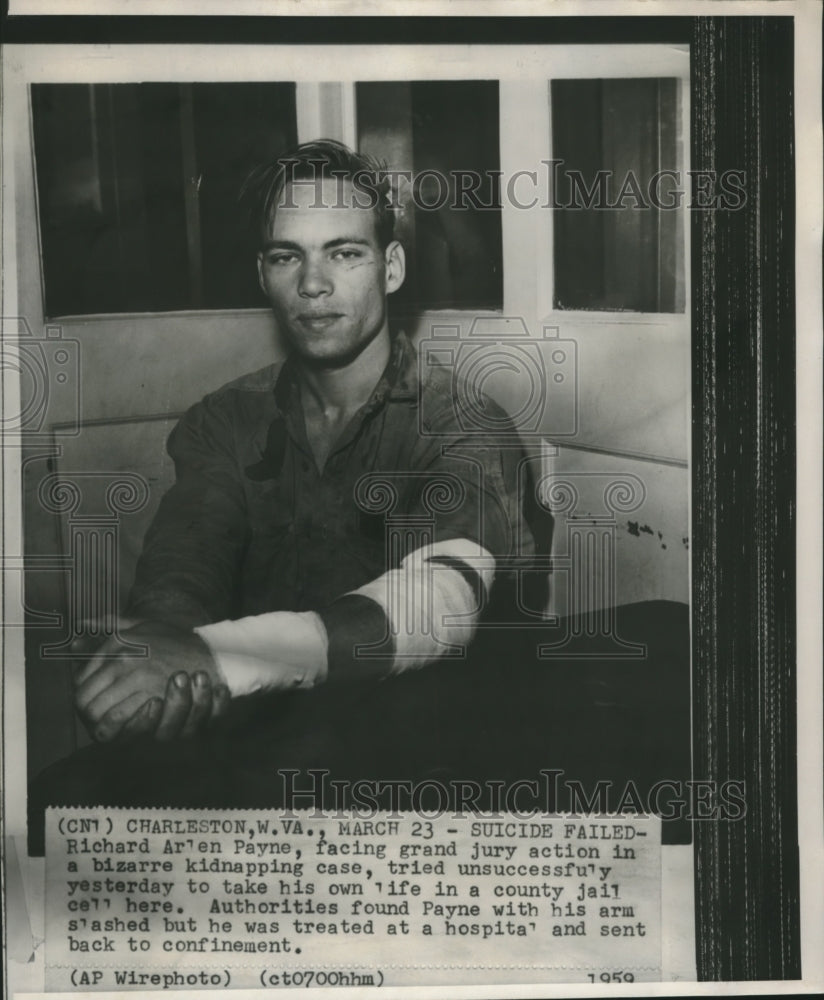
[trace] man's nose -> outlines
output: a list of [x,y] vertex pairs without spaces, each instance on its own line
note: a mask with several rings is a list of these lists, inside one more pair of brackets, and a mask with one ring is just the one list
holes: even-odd
[[323,261],[309,258],[305,260],[300,272],[299,287],[299,293],[303,296],[312,298],[331,293],[332,287],[331,277]]

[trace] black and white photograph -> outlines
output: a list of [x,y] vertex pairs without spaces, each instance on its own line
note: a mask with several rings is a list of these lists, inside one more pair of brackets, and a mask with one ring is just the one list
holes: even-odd
[[373,17],[114,18],[90,26],[7,14],[3,58],[3,756],[6,973],[11,995],[227,990],[467,987],[476,995],[710,992],[720,982],[810,992],[822,985],[821,562],[821,10],[813,3],[644,4],[518,17]]

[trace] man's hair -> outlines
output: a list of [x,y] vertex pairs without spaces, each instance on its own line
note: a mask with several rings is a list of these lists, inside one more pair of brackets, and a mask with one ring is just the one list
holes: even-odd
[[391,184],[385,165],[373,158],[353,151],[342,143],[328,139],[320,139],[296,146],[269,163],[257,167],[249,174],[240,192],[240,199],[247,207],[248,219],[253,236],[260,247],[271,231],[278,208],[293,203],[285,190],[292,182],[314,183],[318,188],[323,180],[349,181],[358,195],[352,200],[356,206],[375,212],[376,234],[382,250],[393,240],[395,217],[391,202]]

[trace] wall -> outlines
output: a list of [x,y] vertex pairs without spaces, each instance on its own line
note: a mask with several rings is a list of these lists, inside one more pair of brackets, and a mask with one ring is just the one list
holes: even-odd
[[[598,527],[612,535],[614,578],[577,580],[577,603],[572,604],[570,586],[557,573],[552,590],[552,610],[560,614],[613,604],[655,599],[689,602],[689,334],[686,316],[673,323],[637,318],[596,322],[554,314],[561,333],[576,344],[578,358],[577,389],[578,432],[568,438],[554,437],[554,447],[545,447],[546,489],[557,491],[564,482],[579,492],[579,501],[569,509],[560,499],[554,504],[556,527],[553,553],[561,561],[569,559],[571,539],[596,519]],[[594,568],[580,567],[576,572],[592,577]]]

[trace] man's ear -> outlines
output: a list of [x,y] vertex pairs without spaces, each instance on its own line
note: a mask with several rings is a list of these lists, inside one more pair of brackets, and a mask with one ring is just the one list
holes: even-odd
[[406,270],[405,253],[401,244],[397,240],[390,242],[385,251],[386,283],[386,294],[391,294],[400,288],[404,282]]

